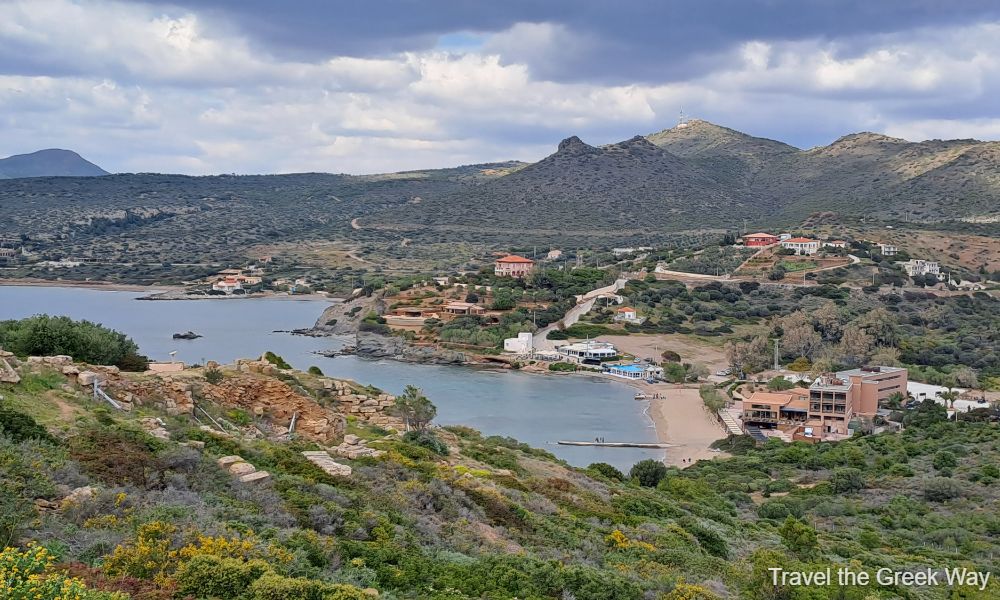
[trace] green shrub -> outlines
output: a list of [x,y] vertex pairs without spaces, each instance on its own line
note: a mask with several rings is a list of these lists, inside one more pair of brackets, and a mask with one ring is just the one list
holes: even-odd
[[81,362],[105,365],[115,365],[124,370],[143,371],[148,367],[148,359],[138,354],[138,346],[126,335],[89,321],[75,321],[67,317],[53,317],[46,315],[38,315],[26,319],[0,321],[0,346],[21,356],[36,355],[44,356],[68,355]]
[[308,368],[307,372],[312,375],[321,377],[324,375],[321,369],[317,366],[313,365]]
[[178,596],[190,595],[199,598],[235,599],[242,597],[252,583],[271,571],[271,567],[264,561],[247,561],[204,554],[195,556],[181,565],[176,574]]
[[266,573],[251,584],[246,596],[248,600],[288,600],[293,598],[297,600],[370,600],[370,596],[366,595],[361,589],[354,586],[343,584],[332,584],[317,580],[302,578],[293,578],[283,577],[273,573]]
[[403,440],[429,450],[439,455],[445,456],[449,454],[448,446],[434,433],[430,430],[425,429],[406,432],[403,437]]
[[782,391],[794,388],[796,384],[793,383],[781,376],[776,376],[768,381],[767,386],[770,391]]
[[963,495],[963,489],[959,482],[947,477],[930,478],[924,485],[923,494],[928,501],[937,502],[942,502],[959,497]]
[[36,439],[51,442],[56,441],[43,426],[39,425],[31,416],[12,410],[0,408],[0,433],[2,433],[16,442],[21,442],[28,439]]
[[586,470],[606,478],[618,481],[624,481],[625,477],[623,473],[613,466],[607,463],[600,462],[590,464]]
[[284,370],[291,369],[291,366],[280,356],[268,350],[264,355],[264,359],[278,368]]
[[943,450],[936,453],[932,462],[934,468],[939,471],[949,470],[957,466],[958,462],[954,453],[946,450]]
[[847,493],[863,489],[865,486],[865,478],[864,474],[860,469],[854,468],[836,468],[831,477],[831,482],[836,493]]
[[210,368],[205,371],[204,376],[207,382],[211,384],[216,385],[220,383],[224,379],[224,375],[220,369],[214,368]]
[[572,363],[560,362],[550,363],[548,366],[548,370],[555,372],[573,372],[577,370],[577,365]]
[[656,487],[659,482],[665,478],[667,473],[667,468],[662,462],[652,459],[645,459],[634,464],[629,473],[629,478],[637,480],[640,485],[644,487]]

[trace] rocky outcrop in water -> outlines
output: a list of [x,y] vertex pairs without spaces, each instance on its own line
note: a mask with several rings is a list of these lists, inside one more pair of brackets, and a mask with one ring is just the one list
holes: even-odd
[[437,364],[463,364],[469,361],[467,357],[463,352],[427,346],[417,346],[409,344],[402,338],[391,336],[383,336],[375,334],[358,333],[355,348],[355,354],[369,358],[391,358],[402,361]]

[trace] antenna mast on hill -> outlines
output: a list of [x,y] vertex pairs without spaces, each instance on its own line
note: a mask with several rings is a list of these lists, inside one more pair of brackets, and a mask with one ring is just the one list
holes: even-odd
[[679,113],[677,128],[682,128],[687,127],[688,123],[687,122],[688,118],[685,115],[683,110],[680,110]]

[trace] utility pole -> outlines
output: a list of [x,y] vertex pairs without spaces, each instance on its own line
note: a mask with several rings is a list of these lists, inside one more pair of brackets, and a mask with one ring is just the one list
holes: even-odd
[[777,370],[780,368],[779,363],[779,343],[778,339],[774,339],[774,369]]

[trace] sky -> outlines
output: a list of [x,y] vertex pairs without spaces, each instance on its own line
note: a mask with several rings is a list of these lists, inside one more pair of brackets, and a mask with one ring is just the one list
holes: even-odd
[[0,0],[0,157],[52,147],[72,149],[110,171],[202,174],[303,172],[378,173],[515,159],[533,161],[552,153],[560,140],[575,134],[590,144],[605,144],[675,126],[682,114],[805,148],[824,145],[849,132],[874,131],[915,141],[937,138],[1000,139],[1000,3],[995,0],[551,0],[543,1],[407,0],[175,0],[171,2],[104,0]]

